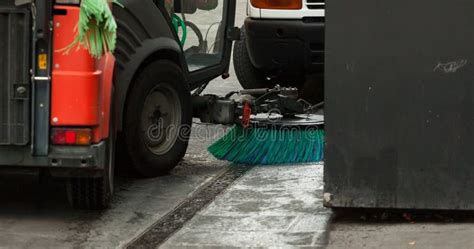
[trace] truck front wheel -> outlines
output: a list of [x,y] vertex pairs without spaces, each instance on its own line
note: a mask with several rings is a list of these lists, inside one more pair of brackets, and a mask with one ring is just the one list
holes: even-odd
[[142,70],[134,82],[127,98],[127,104],[125,113],[124,132],[127,148],[135,170],[144,177],[153,177],[165,174],[175,167],[184,156],[187,149],[192,119],[192,107],[189,87],[184,79],[182,70],[175,63],[165,60],[161,60],[150,63]]

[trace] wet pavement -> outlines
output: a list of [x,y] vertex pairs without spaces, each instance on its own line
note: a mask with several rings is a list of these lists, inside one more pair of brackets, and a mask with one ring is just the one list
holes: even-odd
[[258,167],[253,169],[236,182],[207,207],[200,212],[178,232],[165,243],[162,248],[231,247],[292,247],[320,247],[325,245],[327,236],[326,229],[330,216],[330,211],[322,207],[322,165],[289,165],[277,167]]
[[346,210],[333,215],[329,229],[328,248],[430,248],[474,248],[474,239],[472,235],[474,232],[474,212],[414,210]]
[[227,180],[220,192],[215,192],[219,187],[212,186],[221,176],[230,170],[244,167],[213,159],[206,151],[207,146],[224,133],[225,127],[197,123],[194,127],[188,154],[176,169],[166,176],[150,179],[129,178],[120,173],[118,177],[117,192],[110,209],[101,213],[73,210],[67,202],[64,182],[53,179],[48,180],[46,184],[37,182],[37,176],[18,177],[2,176],[0,183],[0,196],[2,203],[0,210],[0,248],[109,248],[138,247],[132,243],[142,237],[158,223],[165,218],[165,230],[173,228],[165,217],[175,215],[180,206],[201,197],[203,193],[207,193],[207,200],[200,206],[192,206],[193,210],[178,218],[184,221],[164,236],[151,237],[151,241],[140,248],[152,248],[145,245],[161,245],[166,248],[201,247],[219,246],[223,247],[236,246],[285,246],[318,247],[324,244],[327,239],[326,227],[330,214],[328,210],[322,207],[322,165],[313,165],[252,168],[249,172],[244,171],[238,178]]
[[[206,153],[206,147],[212,140],[193,139],[189,152],[184,161],[167,176],[150,179],[129,178],[125,176],[118,176],[117,191],[110,209],[102,213],[94,212],[80,211],[70,208],[67,202],[64,182],[52,179],[40,184],[35,175],[29,176],[14,177],[5,175],[0,179],[0,197],[2,201],[0,208],[0,248],[118,248],[127,244],[146,230],[162,217],[169,213],[182,202],[194,194],[193,193],[228,167],[228,163],[214,160]],[[218,130],[204,126],[196,125],[193,135],[202,129],[211,133]]]

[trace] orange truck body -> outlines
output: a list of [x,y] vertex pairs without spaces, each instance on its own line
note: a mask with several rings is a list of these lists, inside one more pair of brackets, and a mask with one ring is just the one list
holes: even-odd
[[97,143],[108,137],[111,106],[111,101],[113,86],[113,75],[115,60],[112,54],[106,54],[102,58],[98,59],[92,57],[85,48],[77,47],[67,50],[68,46],[72,43],[76,35],[79,16],[79,7],[75,6],[63,6],[56,6],[55,10],[63,14],[54,16],[54,35],[53,44],[54,48],[52,78],[51,109],[51,114],[50,121],[51,127],[66,127],[89,128],[93,128],[93,142]]

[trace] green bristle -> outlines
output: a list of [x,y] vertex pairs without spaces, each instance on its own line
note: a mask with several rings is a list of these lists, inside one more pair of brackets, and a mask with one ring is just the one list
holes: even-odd
[[81,0],[80,13],[76,36],[71,44],[62,50],[67,53],[74,48],[80,49],[81,47],[86,48],[93,57],[99,58],[106,53],[112,52],[115,50],[116,42],[117,25],[113,16],[107,0]]
[[296,128],[290,129],[282,129],[277,127],[265,128],[250,128],[246,129],[241,126],[237,125],[228,132],[225,136],[209,147],[209,152],[217,158],[222,160],[226,160],[237,163],[255,165],[261,164],[265,165],[318,162],[323,160],[324,135],[324,131],[316,128],[304,130]]

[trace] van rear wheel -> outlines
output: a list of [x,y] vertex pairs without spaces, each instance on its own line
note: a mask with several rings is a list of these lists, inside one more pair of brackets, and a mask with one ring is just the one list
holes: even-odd
[[234,43],[233,61],[234,65],[235,72],[241,86],[245,89],[268,88],[273,88],[276,84],[270,79],[262,72],[255,68],[250,59],[248,48],[247,50],[245,27],[241,27],[241,40]]
[[134,82],[127,99],[124,126],[124,133],[128,151],[134,168],[139,174],[145,177],[153,177],[165,174],[174,168],[184,156],[187,150],[192,119],[192,108],[190,90],[184,78],[181,68],[171,61],[160,60],[151,63],[143,69]]

